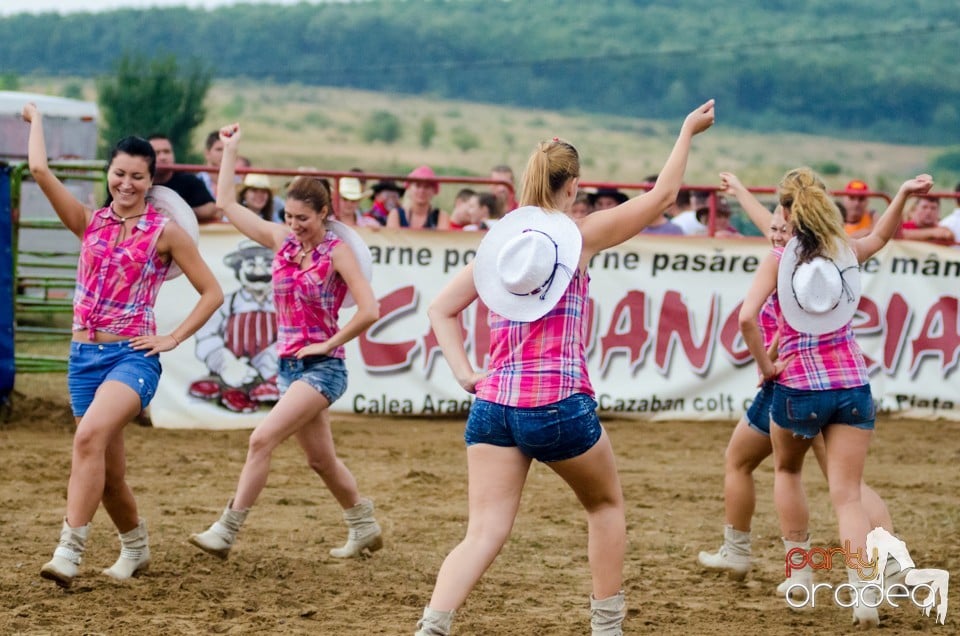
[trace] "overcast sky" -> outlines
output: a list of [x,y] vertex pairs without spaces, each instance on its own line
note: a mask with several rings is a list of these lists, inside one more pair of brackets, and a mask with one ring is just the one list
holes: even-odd
[[120,8],[141,8],[175,6],[182,6],[210,8],[220,6],[246,3],[259,4],[263,3],[284,4],[295,4],[301,0],[0,0],[0,15],[8,15],[25,12],[35,13],[56,11],[62,13],[67,13],[81,11],[99,11]]

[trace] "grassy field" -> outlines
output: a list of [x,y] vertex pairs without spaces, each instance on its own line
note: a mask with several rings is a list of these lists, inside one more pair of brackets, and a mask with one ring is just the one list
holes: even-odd
[[[438,174],[453,176],[486,176],[490,166],[506,162],[519,175],[535,142],[559,135],[580,149],[585,181],[639,182],[660,169],[685,113],[668,122],[580,113],[521,109],[464,102],[320,87],[231,81],[215,82],[207,97],[207,118],[195,135],[198,148],[206,132],[236,120],[245,127],[242,153],[249,156],[256,166],[291,169],[304,166],[343,171],[356,166],[371,172],[404,174],[419,164],[430,164]],[[893,191],[903,179],[926,170],[930,158],[943,148],[844,141],[810,135],[790,134],[757,134],[724,126],[724,104],[718,104],[716,127],[696,141],[687,172],[687,183],[716,184],[719,170],[734,170],[747,185],[774,185],[786,169],[807,164],[823,172],[829,186],[840,188],[851,178],[864,178],[876,190]],[[361,132],[364,122],[376,111],[389,111],[401,121],[402,135],[396,143],[364,143]],[[24,82],[23,90],[62,95],[64,85],[78,80],[38,79]],[[438,132],[429,147],[422,147],[418,137],[423,119],[432,117]],[[479,146],[465,152],[456,147],[455,138],[463,133],[475,137]],[[87,99],[96,99],[92,81],[80,81]],[[944,178],[937,188],[952,189],[955,176]],[[441,195],[441,204],[454,195],[451,188]]]

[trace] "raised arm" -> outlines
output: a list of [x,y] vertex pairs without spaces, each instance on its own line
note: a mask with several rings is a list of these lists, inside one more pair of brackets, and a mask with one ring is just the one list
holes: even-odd
[[921,174],[903,183],[883,214],[875,223],[870,233],[866,237],[850,240],[860,263],[865,261],[885,246],[888,241],[894,236],[902,220],[902,214],[906,200],[911,196],[924,194],[930,190],[933,184],[932,176],[926,174]]
[[90,221],[91,211],[80,202],[53,173],[49,168],[41,113],[34,103],[27,103],[21,112],[24,120],[30,124],[28,143],[28,162],[32,177],[37,183],[65,226],[78,237],[82,237],[85,230]]
[[672,150],[665,163],[653,188],[647,192],[613,208],[592,213],[579,223],[584,240],[582,262],[601,250],[617,245],[636,235],[674,202],[682,182],[693,136],[708,129],[714,122],[714,100],[709,100],[687,116]]
[[739,315],[739,323],[743,339],[754,358],[765,381],[772,379],[782,371],[782,366],[777,367],[769,352],[764,348],[763,339],[758,323],[758,315],[767,299],[777,286],[778,258],[771,252],[764,259],[759,266],[741,307]]
[[225,144],[217,182],[217,207],[221,209],[229,220],[238,230],[249,238],[277,252],[290,231],[286,226],[264,219],[238,202],[236,194],[235,168],[241,134],[239,123],[233,123],[220,129],[220,139]]
[[734,196],[756,227],[762,232],[765,237],[769,235],[771,220],[772,216],[770,211],[743,185],[735,174],[728,172],[720,172],[722,192]]
[[477,382],[484,377],[484,373],[475,371],[467,355],[458,317],[462,311],[478,298],[473,275],[474,270],[472,262],[454,276],[434,299],[428,309],[428,316],[439,345],[447,362],[460,386],[470,393],[474,393]]

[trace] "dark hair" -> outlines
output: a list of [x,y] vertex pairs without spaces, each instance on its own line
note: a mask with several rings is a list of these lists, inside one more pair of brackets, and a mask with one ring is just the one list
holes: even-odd
[[494,194],[490,192],[482,192],[477,195],[479,204],[482,207],[486,207],[489,211],[489,215],[491,219],[499,219],[502,214],[502,205],[500,199]]
[[148,141],[158,139],[166,140],[171,141],[168,135],[159,132],[155,132],[148,135],[147,139]]
[[330,214],[331,188],[328,179],[305,176],[297,176],[290,184],[287,190],[287,199],[294,199],[302,202],[310,207],[319,214]]
[[465,187],[458,191],[455,197],[455,201],[459,201],[468,199],[472,197],[478,193],[471,188]]
[[676,205],[683,210],[689,207],[691,203],[691,194],[690,190],[681,188],[678,192],[676,199]]
[[148,169],[151,179],[155,178],[156,168],[156,154],[151,144],[145,139],[135,136],[129,136],[120,140],[114,147],[110,155],[107,167],[111,165],[114,159],[117,155],[123,153],[135,157],[141,157],[147,160]]
[[205,148],[209,151],[218,140],[219,142],[219,131],[216,130],[209,133],[206,138],[205,143]]

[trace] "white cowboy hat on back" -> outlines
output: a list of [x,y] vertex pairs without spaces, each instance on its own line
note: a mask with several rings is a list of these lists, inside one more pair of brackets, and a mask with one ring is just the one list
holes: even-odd
[[[158,212],[169,218],[183,229],[190,237],[196,246],[199,242],[199,228],[195,212],[180,196],[177,192],[165,186],[154,185],[147,192],[146,199]],[[165,279],[169,280],[180,276],[182,272],[175,262],[171,262]]]
[[[362,274],[367,281],[372,280],[372,255],[369,248],[357,232],[342,222],[331,219],[326,219],[326,227],[332,232],[352,250],[359,264]],[[342,303],[342,307],[351,307],[356,304],[352,294],[348,291]]]
[[861,284],[858,261],[853,251],[845,241],[838,245],[838,254],[835,259],[819,256],[801,264],[798,253],[799,243],[794,237],[784,249],[778,271],[778,297],[782,313],[787,323],[799,332],[818,335],[836,331],[851,321],[857,310],[861,294]]
[[555,306],[568,286],[578,266],[582,245],[582,237],[576,224],[563,212],[548,212],[536,206],[525,206],[512,211],[492,226],[479,245],[474,263],[474,280],[479,296],[491,310],[508,319],[520,322],[531,322],[543,316]]

